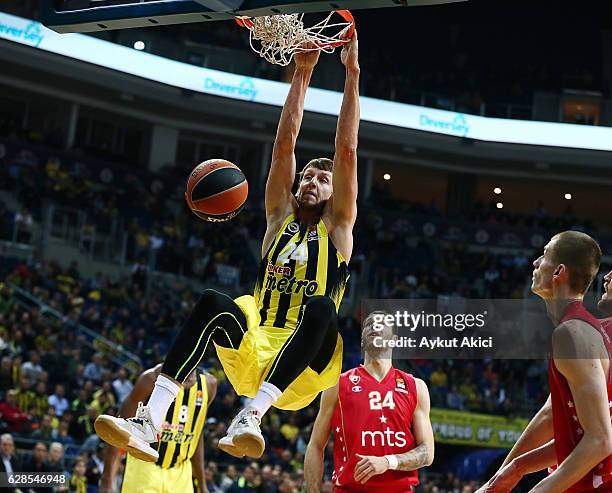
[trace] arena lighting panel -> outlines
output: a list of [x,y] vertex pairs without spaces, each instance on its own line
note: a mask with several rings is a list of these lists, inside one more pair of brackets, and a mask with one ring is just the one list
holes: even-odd
[[233,19],[235,15],[261,16],[285,13],[330,11],[340,9],[362,9],[404,6],[417,6],[459,2],[469,0],[339,0],[335,1],[305,0],[41,0],[41,18],[44,25],[60,33],[91,32],[109,30]]
[[[35,21],[0,12],[0,53],[8,53],[10,46],[1,44],[5,41],[77,60],[158,83],[194,92],[271,106],[283,107],[289,88],[288,83],[257,78],[200,67],[155,55],[81,34],[64,35],[51,31]],[[440,134],[463,139],[467,142],[476,141],[604,151],[612,152],[612,127],[484,117],[372,98],[363,96],[361,100],[361,116],[363,121],[402,128]],[[342,93],[325,89],[311,88],[307,94],[304,106],[305,111],[327,115],[337,116],[341,105]]]

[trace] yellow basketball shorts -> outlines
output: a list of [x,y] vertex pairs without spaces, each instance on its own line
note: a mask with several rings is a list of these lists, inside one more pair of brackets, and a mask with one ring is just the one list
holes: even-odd
[[[236,299],[235,301],[244,313],[247,321],[247,330],[238,349],[226,348],[215,344],[217,354],[227,377],[237,394],[253,398],[268,374],[275,359],[294,331],[287,329],[259,325],[261,321],[255,300],[252,296],[248,295]],[[338,335],[335,349],[329,364],[320,374],[308,367],[286,389],[274,406],[284,410],[300,410],[310,404],[320,392],[335,385],[338,381],[342,366],[343,345],[342,338]]]
[[163,468],[153,463],[145,462],[135,458],[128,454],[122,485],[121,493],[193,493],[192,467],[190,460],[186,460],[179,464],[171,468]]

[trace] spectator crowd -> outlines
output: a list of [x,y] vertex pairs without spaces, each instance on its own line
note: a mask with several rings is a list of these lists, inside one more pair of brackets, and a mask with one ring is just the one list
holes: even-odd
[[[108,186],[78,161],[40,158],[36,151],[25,149],[15,159],[5,160],[0,173],[0,188],[15,191],[23,207],[15,212],[0,202],[0,232],[3,238],[32,244],[35,226],[41,219],[44,208],[36,198],[44,195],[51,202],[84,211],[88,218],[80,237],[80,246],[87,252],[97,233],[112,232],[112,221],[122,221],[128,231],[127,258],[134,264],[127,277],[112,279],[101,273],[84,278],[76,262],[66,267],[36,258],[28,263],[4,255],[0,269],[0,428],[3,453],[16,470],[65,472],[72,483],[70,491],[96,491],[105,451],[93,432],[93,422],[100,413],[114,413],[130,390],[137,371],[162,361],[172,338],[198,297],[186,284],[177,289],[150,287],[147,281],[152,269],[168,271],[248,291],[253,284],[257,260],[247,241],[262,236],[262,212],[246,210],[228,224],[214,225],[188,220],[188,211],[172,206],[183,191],[166,182],[166,193],[147,192],[143,189],[163,177],[123,174],[119,186]],[[569,227],[590,230],[593,226],[568,213],[561,217],[551,217],[541,206],[531,215],[518,215],[477,204],[461,217],[446,216],[433,205],[391,203],[388,194],[379,193],[359,219],[355,230],[356,250],[350,266],[355,277],[365,279],[370,296],[411,299],[459,296],[478,298],[523,298],[532,263],[526,250],[514,248],[503,253],[471,249],[466,242],[440,242],[419,232],[420,219],[459,224],[497,226],[506,230],[552,230]],[[228,421],[244,404],[227,383],[212,351],[201,364],[219,379],[218,397],[210,408],[205,430],[208,491],[303,492],[303,462],[305,449],[316,412],[316,403],[299,413],[271,412],[261,426],[270,447],[262,460],[247,464],[220,453],[216,445],[225,432]],[[398,363],[428,382],[434,407],[511,416],[529,416],[544,399],[546,372],[541,362],[418,360]],[[341,317],[340,326],[345,342],[345,368],[360,363],[360,324],[353,314]],[[434,479],[424,478],[420,491],[472,493],[476,485],[456,478],[443,488],[433,469]],[[122,365],[112,347],[130,352],[140,363],[140,367]],[[331,475],[331,448],[326,454],[326,479]],[[133,196],[146,197],[141,203],[130,200]],[[15,447],[29,452],[15,455]],[[328,480],[323,491],[332,491]],[[24,292],[31,301],[24,305]]]
[[[104,450],[93,432],[93,422],[100,413],[116,413],[119,405],[131,389],[134,376],[116,363],[114,354],[87,340],[79,328],[80,323],[140,357],[143,367],[150,367],[162,360],[171,337],[196,300],[189,288],[172,299],[162,292],[145,301],[139,283],[128,280],[114,283],[104,278],[82,279],[75,264],[65,270],[52,263],[32,266],[6,260],[12,267],[5,273],[0,298],[0,390],[0,431],[3,435],[3,450],[12,451],[15,442],[22,448],[33,452],[25,459],[31,471],[63,471],[88,485],[88,491],[96,491]],[[229,420],[244,404],[227,383],[212,350],[201,365],[215,375],[220,383],[217,397],[210,407],[205,431],[208,491],[303,491],[303,455],[318,407],[314,404],[299,413],[273,411],[266,416],[261,430],[270,446],[261,461],[247,465],[220,452],[216,444],[225,433]],[[545,371],[536,364],[528,366],[511,362],[464,362],[416,360],[408,369],[428,382],[434,406],[507,415],[518,413],[513,402],[527,399],[534,405],[541,401]],[[360,326],[351,316],[341,318],[341,330],[346,341],[345,367],[355,366],[361,358],[359,348]],[[17,292],[9,286],[15,286],[32,294],[43,305],[26,308],[18,301]],[[326,478],[331,476],[331,444],[326,453]],[[51,319],[45,315],[48,309],[63,313],[63,318]],[[516,383],[529,381],[526,390]],[[15,469],[26,467],[16,459]]]
[[[212,224],[193,220],[183,201],[184,169],[156,175],[94,160],[85,150],[73,149],[68,153],[51,151],[59,136],[17,130],[0,117],[0,161],[0,189],[11,192],[21,206],[16,210],[0,200],[0,239],[34,245],[48,205],[79,212],[83,221],[75,223],[80,251],[94,258],[101,237],[115,247],[124,244],[123,260],[131,266],[128,276],[111,279],[102,273],[84,277],[76,261],[67,267],[35,257],[27,262],[0,253],[0,451],[5,470],[62,473],[70,479],[59,491],[96,493],[106,450],[94,434],[93,423],[100,413],[114,414],[128,394],[139,371],[161,362],[174,335],[199,295],[185,284],[180,289],[150,286],[151,271],[173,273],[237,291],[252,289],[260,256],[251,243],[263,235],[263,212],[257,209],[258,198],[251,196],[250,207],[227,224]],[[519,233],[525,230],[547,232],[570,228],[592,231],[595,227],[569,210],[557,217],[547,214],[542,203],[532,214],[515,214],[480,203],[458,216],[446,215],[433,204],[394,203],[383,190],[364,206],[355,229],[356,246],[350,271],[367,286],[369,297],[415,299],[455,296],[471,298],[523,298],[532,260],[526,248],[510,248],[499,254],[488,248],[473,249],[464,241],[442,241],[422,233],[423,217],[435,223],[491,227]],[[507,94],[514,103],[527,103],[535,89],[560,89],[559,81],[572,80],[585,89],[600,89],[601,78],[585,65],[560,79],[555,68],[509,64],[493,72],[456,50],[463,40],[474,42],[464,28],[445,37],[443,52],[460,54],[444,60],[445,69],[420,70],[390,63],[398,55],[378,50],[372,55],[365,54],[364,88],[367,95],[413,103],[413,90],[449,91],[471,112],[486,98]],[[211,349],[200,365],[215,375],[220,387],[208,413],[205,431],[207,488],[212,493],[292,493],[304,491],[303,472],[304,454],[317,409],[316,403],[297,414],[273,410],[265,416],[261,429],[269,446],[261,460],[248,463],[221,453],[217,446],[231,419],[245,403],[231,389]],[[433,407],[510,416],[530,416],[545,399],[546,369],[542,362],[430,360],[397,363],[428,382]],[[417,493],[474,493],[478,484],[432,468],[424,474]],[[360,322],[352,312],[339,320],[345,344],[345,369],[360,363]],[[245,43],[222,27],[206,32],[200,42],[239,46]],[[326,451],[324,492],[331,492],[331,441]],[[7,157],[5,145],[28,141],[20,151]],[[177,39],[193,33],[193,28],[176,28]],[[440,101],[433,106],[450,107],[451,102]]]

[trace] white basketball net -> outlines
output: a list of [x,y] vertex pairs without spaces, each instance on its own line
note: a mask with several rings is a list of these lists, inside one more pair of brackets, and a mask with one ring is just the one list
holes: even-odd
[[352,24],[348,21],[333,23],[329,22],[336,12],[331,12],[326,18],[311,27],[304,27],[303,14],[285,14],[248,18],[252,23],[245,22],[244,26],[250,30],[250,43],[253,50],[270,63],[286,67],[291,61],[295,53],[320,50],[331,54],[340,43],[348,42],[342,38]]

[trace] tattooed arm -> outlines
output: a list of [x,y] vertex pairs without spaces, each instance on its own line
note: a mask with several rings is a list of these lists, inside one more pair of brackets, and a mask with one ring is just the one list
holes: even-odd
[[364,456],[357,454],[360,459],[356,465],[354,476],[356,481],[363,483],[367,482],[372,476],[383,473],[390,469],[405,471],[411,471],[432,464],[434,456],[434,436],[429,415],[430,411],[430,399],[426,384],[420,379],[415,379],[417,391],[417,405],[413,417],[413,430],[416,447],[406,453],[387,456]]
[[427,386],[423,380],[419,379],[415,379],[416,383],[418,401],[413,418],[413,431],[415,439],[416,447],[408,452],[395,455],[398,462],[397,470],[411,471],[422,467],[431,465],[434,458],[434,436],[429,414],[430,414],[430,399]]
[[397,454],[396,457],[398,461],[398,465],[397,470],[410,471],[418,469],[422,467],[430,465],[432,461],[427,447],[425,444],[421,444],[405,454]]

